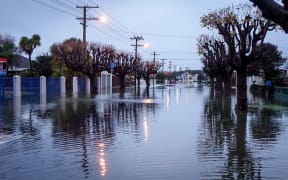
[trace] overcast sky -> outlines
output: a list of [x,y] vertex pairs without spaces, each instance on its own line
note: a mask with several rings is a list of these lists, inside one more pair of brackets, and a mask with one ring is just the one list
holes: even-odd
[[[203,0],[199,1],[189,0],[1,0],[0,13],[0,21],[1,23],[0,34],[9,34],[15,38],[17,46],[22,36],[30,37],[37,32],[41,37],[41,47],[37,48],[33,54],[33,57],[49,52],[50,46],[54,43],[58,43],[71,37],[82,38],[82,26],[76,17],[83,17],[83,9],[75,7],[78,5],[81,6],[87,5],[92,6],[100,5],[98,9],[89,9],[87,13],[87,17],[99,17],[103,15],[107,15],[107,22],[103,23],[99,21],[88,21],[87,34],[87,41],[91,41],[104,44],[113,45],[118,51],[134,52],[134,47],[130,46],[136,42],[130,39],[132,36],[143,36],[144,41],[140,41],[140,44],[148,43],[150,47],[146,49],[139,47],[139,54],[146,60],[152,60],[153,56],[151,55],[154,51],[159,54],[155,59],[159,61],[164,58],[166,63],[171,61],[174,69],[174,65],[179,68],[202,69],[200,58],[197,53],[196,42],[197,37],[201,34],[212,33],[200,27],[200,17],[212,10],[226,7],[232,4],[249,3],[249,0]],[[288,36],[279,30],[278,32],[268,34],[267,41],[276,44],[286,57],[287,56],[288,44]],[[165,68],[169,67],[166,64]]]

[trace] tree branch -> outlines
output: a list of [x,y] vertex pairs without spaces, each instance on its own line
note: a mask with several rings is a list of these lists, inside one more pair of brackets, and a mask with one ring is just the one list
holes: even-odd
[[[282,27],[286,34],[287,32],[288,34],[288,23],[287,18],[288,20],[288,15],[287,4],[285,4],[282,6],[273,0],[249,0],[256,5],[262,12],[263,17],[264,17],[274,22]],[[285,2],[287,3],[287,1],[283,1]]]

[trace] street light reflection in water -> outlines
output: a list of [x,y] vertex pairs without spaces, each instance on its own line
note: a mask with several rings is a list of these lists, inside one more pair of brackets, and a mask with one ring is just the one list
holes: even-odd
[[107,172],[107,165],[105,157],[105,144],[103,143],[99,143],[98,148],[99,146],[99,158],[98,163],[99,161],[100,172],[101,176],[105,176]]

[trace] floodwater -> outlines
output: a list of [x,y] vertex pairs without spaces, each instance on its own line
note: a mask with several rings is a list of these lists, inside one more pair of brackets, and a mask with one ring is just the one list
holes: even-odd
[[234,113],[235,97],[212,92],[209,87],[179,85],[163,88],[155,88],[154,98],[145,98],[145,95],[134,98],[131,92],[120,98],[118,94],[113,94],[113,96],[101,95],[94,97],[79,96],[30,98],[20,98],[0,100],[0,180],[79,180],[83,179],[124,180],[157,180],[226,179],[288,179],[288,147],[287,143],[288,133],[288,111],[285,105],[275,105],[275,102],[268,97],[262,98],[249,95],[249,101],[250,107],[247,113]]

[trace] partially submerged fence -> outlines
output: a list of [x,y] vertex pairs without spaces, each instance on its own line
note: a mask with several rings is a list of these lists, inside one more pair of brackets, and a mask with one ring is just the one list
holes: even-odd
[[[41,82],[41,77],[25,77],[16,76],[12,77],[0,77],[0,97],[3,98],[11,97],[16,96],[33,96],[37,95],[37,96],[41,94],[40,90],[41,86],[40,84]],[[51,96],[60,94],[60,78],[45,78],[45,90],[47,95],[51,95]]]
[[[65,94],[67,90],[71,90],[68,88],[70,87],[66,88],[68,83],[68,87],[70,83],[70,82],[66,83],[66,79],[65,77],[57,78],[47,78],[43,76],[39,77],[22,77],[18,76],[10,77],[6,77],[2,76],[4,77],[0,77],[0,97],[3,98],[7,98],[15,96],[38,96],[44,94],[48,96],[58,96],[62,94]],[[84,91],[85,89],[85,79],[83,78],[78,78],[70,84],[77,83],[77,85],[71,85],[77,88],[77,91],[75,88],[73,93],[80,93]]]
[[[85,77],[74,77],[71,79],[66,80],[63,76],[59,78],[47,78],[43,76],[39,77],[22,77],[18,76],[10,77],[2,76],[0,79],[0,98],[4,98],[18,96],[38,96],[44,94],[48,96],[57,96],[61,95],[66,94],[66,92],[75,94],[80,93],[90,93],[90,82],[89,78]],[[108,94],[112,93],[112,76],[108,73],[104,73],[97,81],[98,92],[102,94]]]

